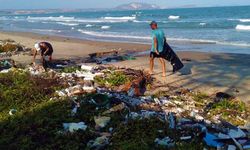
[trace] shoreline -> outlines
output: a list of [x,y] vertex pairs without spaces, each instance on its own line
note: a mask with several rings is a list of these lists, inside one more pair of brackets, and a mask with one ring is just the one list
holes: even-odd
[[[250,70],[249,66],[250,60],[250,55],[242,54],[220,53],[197,52],[191,51],[177,51],[180,58],[186,58],[192,61],[183,61],[186,67],[180,72],[175,74],[171,74],[171,66],[167,61],[167,78],[161,78],[161,70],[157,59],[155,62],[155,72],[154,76],[163,90],[167,90],[171,87],[178,88],[184,88],[201,91],[210,94],[214,94],[217,92],[226,92],[235,95],[245,102],[250,102]],[[123,53],[142,52],[149,49],[151,46],[144,44],[127,43],[111,42],[105,42],[85,40],[74,38],[63,37],[22,32],[4,32],[0,31],[0,40],[8,39],[12,39],[20,43],[32,48],[35,42],[45,40],[50,42],[53,44],[55,51],[54,55],[56,59],[71,59],[88,57],[89,53],[104,51],[108,51],[114,49],[119,50],[119,53]],[[128,68],[148,70],[148,56],[146,55],[136,57],[136,60],[130,60],[113,63],[111,65]],[[16,56],[12,59],[19,61],[30,63],[31,59],[31,56]]]

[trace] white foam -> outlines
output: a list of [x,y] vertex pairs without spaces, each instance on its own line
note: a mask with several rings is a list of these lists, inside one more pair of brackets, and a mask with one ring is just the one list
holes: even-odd
[[31,30],[43,32],[48,32],[61,33],[61,30],[57,30],[45,29],[33,29]]
[[171,20],[175,20],[180,19],[180,16],[175,16],[171,15],[167,18]]
[[250,31],[250,25],[237,25],[236,27],[236,31],[237,30]]
[[[97,32],[87,31],[80,29],[78,29],[78,31],[84,34],[92,36],[100,37],[113,38],[130,39],[150,40],[151,40],[151,37],[149,36],[139,36],[127,35],[123,35],[118,33],[110,32]],[[177,41],[190,43],[195,44],[213,44],[226,45],[235,46],[246,47],[250,47],[250,44],[246,43],[229,42],[225,42],[212,40],[206,40],[194,39],[176,38],[167,38],[168,41]]]
[[242,22],[250,22],[250,19],[239,19],[241,23]]
[[145,21],[133,20],[133,22],[138,23],[150,23],[150,21]]
[[132,17],[128,16],[123,16],[125,17],[105,17],[102,19],[109,20],[135,20],[136,18],[136,16],[130,16]]
[[111,27],[109,26],[102,26],[101,29],[109,29]]
[[94,26],[90,24],[86,24],[88,25],[84,26],[88,28]]
[[204,26],[207,24],[205,23],[201,23],[198,25]]
[[76,23],[69,23],[61,22],[57,22],[57,24],[68,26],[78,26],[80,24]]
[[84,34],[91,35],[91,36],[104,37],[113,38],[117,38],[132,39],[143,39],[150,40],[151,38],[150,36],[146,37],[140,36],[124,35],[115,33],[108,32],[110,33],[102,32],[95,32],[87,31],[80,29],[78,29],[78,31]]
[[229,19],[227,20],[234,21],[246,22],[250,22],[250,19]]
[[28,16],[27,19],[28,20],[32,20],[47,21],[65,21],[66,22],[73,21],[76,19],[73,17],[66,17],[62,16],[56,17],[49,16],[51,17],[32,17]]

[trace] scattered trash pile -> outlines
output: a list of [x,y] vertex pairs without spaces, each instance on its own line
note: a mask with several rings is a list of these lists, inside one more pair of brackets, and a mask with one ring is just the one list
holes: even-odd
[[14,60],[8,59],[2,59],[4,60],[0,60],[0,71],[1,73],[8,72],[10,68],[15,67],[16,67],[16,64]]
[[84,62],[89,63],[105,64],[109,63],[122,61],[127,60],[132,60],[136,59],[135,57],[125,54],[124,55],[120,54],[119,54],[118,50],[111,50],[113,51],[101,52],[100,52],[89,54],[89,58]]
[[[243,103],[223,93],[218,93],[213,97],[188,90],[182,90],[174,93],[164,92],[159,92],[153,95],[144,96],[148,86],[153,87],[153,79],[146,73],[142,71],[124,68],[115,68],[104,66],[97,66],[93,67],[82,64],[74,68],[65,66],[61,69],[67,72],[57,71],[51,69],[46,72],[39,67],[35,66],[31,66],[27,69],[32,75],[39,76],[45,73],[52,78],[58,78],[62,81],[67,84],[67,88],[56,91],[56,95],[50,99],[66,99],[72,101],[72,105],[69,116],[77,122],[62,122],[61,129],[57,133],[65,136],[69,133],[74,134],[90,134],[92,138],[87,141],[83,141],[89,149],[135,149],[135,147],[141,149],[180,149],[226,149],[230,150],[241,149],[250,149],[250,128],[242,125],[246,124],[246,120],[249,115],[249,111]],[[10,114],[15,116],[15,110],[11,110]]]
[[6,57],[11,57],[12,55],[16,55],[21,53],[24,54],[30,55],[31,49],[26,47],[27,46],[21,45],[21,44],[14,41],[10,39],[6,39],[8,40],[0,40],[0,56],[1,58]]

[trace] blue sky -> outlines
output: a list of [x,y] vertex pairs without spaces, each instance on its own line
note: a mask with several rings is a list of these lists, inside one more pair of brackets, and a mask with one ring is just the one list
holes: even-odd
[[106,8],[114,7],[121,4],[133,2],[140,2],[156,4],[162,7],[179,7],[185,5],[194,5],[202,7],[203,6],[226,6],[231,5],[229,6],[240,5],[250,5],[250,0],[0,0],[0,9],[34,9],[55,8]]

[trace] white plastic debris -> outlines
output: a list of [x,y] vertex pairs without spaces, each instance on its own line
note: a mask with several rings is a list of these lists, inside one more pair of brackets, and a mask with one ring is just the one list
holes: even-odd
[[7,73],[12,69],[4,69],[0,71],[0,73]]
[[192,138],[192,136],[183,136],[185,137],[180,137],[181,140],[188,140]]
[[82,65],[81,64],[81,69],[84,70],[90,71],[94,68],[92,66]]
[[61,97],[66,97],[67,95],[65,91],[63,90],[59,91],[56,91],[56,94]]
[[228,145],[228,149],[226,150],[236,150],[236,146],[232,145]]
[[18,111],[15,109],[10,109],[9,114],[9,115],[13,115]]
[[228,134],[229,134],[230,137],[237,138],[242,138],[246,137],[246,135],[241,129],[237,128],[237,130],[231,129],[230,129]]
[[63,126],[66,131],[70,131],[71,133],[78,130],[84,130],[84,132],[87,128],[87,124],[86,126],[84,122],[80,122],[78,123],[63,123]]

